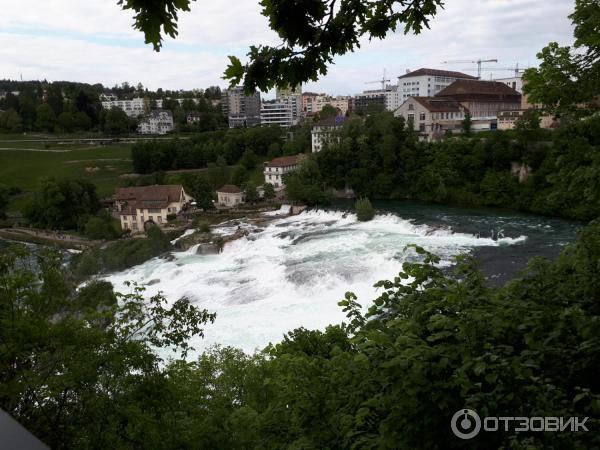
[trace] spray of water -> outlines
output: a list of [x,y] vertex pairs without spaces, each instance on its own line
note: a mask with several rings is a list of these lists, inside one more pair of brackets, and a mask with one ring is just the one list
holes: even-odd
[[[332,211],[308,211],[297,216],[276,219],[263,229],[228,244],[220,255],[196,255],[195,248],[177,253],[172,261],[156,258],[129,270],[108,277],[118,290],[124,291],[123,281],[132,281],[147,285],[147,295],[162,291],[170,301],[187,295],[196,305],[217,313],[217,321],[205,329],[206,338],[191,343],[198,351],[214,343],[236,346],[250,352],[271,342],[278,342],[286,332],[302,326],[311,329],[323,329],[329,324],[342,322],[345,318],[337,303],[347,291],[353,291],[366,306],[377,295],[373,284],[379,280],[392,278],[400,271],[402,263],[410,254],[403,251],[407,244],[417,244],[442,257],[442,264],[451,264],[452,257],[478,246],[512,245],[524,241],[526,237],[494,239],[453,232],[449,229],[419,225],[391,214],[377,216],[370,222],[358,222],[354,214]],[[234,227],[223,227],[218,233],[225,234],[234,231]]]

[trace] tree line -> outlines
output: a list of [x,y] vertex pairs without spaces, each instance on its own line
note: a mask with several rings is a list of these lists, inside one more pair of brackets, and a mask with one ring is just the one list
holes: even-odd
[[337,139],[325,146],[324,150],[311,156],[296,173],[288,175],[286,183],[287,193],[292,199],[312,204],[328,202],[332,189],[352,188],[358,196],[380,199],[414,199],[450,204],[502,207],[561,217],[589,220],[600,215],[600,117],[593,116],[585,120],[568,122],[551,133],[539,129],[539,122],[526,117],[527,125],[519,124],[516,131],[510,133],[498,132],[491,133],[482,138],[451,137],[438,142],[420,142],[412,129],[400,118],[395,118],[389,112],[368,116],[365,120],[354,119],[345,124]]
[[[145,174],[160,171],[207,167],[208,164],[220,161],[227,165],[237,164],[242,158],[251,159],[258,157],[271,159],[283,155],[291,155],[310,151],[310,126],[296,128],[292,137],[284,136],[284,130],[279,127],[262,127],[229,129],[195,134],[190,139],[154,140],[135,143],[132,148],[132,161],[135,173]],[[256,163],[247,163],[241,162],[249,169],[253,168]]]
[[[0,100],[0,131],[10,132],[35,131],[65,133],[84,131],[99,131],[114,135],[125,134],[136,130],[138,123],[137,118],[128,117],[119,107],[108,110],[102,108],[100,96],[106,89],[100,84],[93,85],[71,82],[21,81],[0,80],[0,89],[4,96]],[[226,122],[218,105],[213,105],[211,101],[220,99],[221,92],[218,87],[211,87],[205,90],[185,91],[164,91],[160,88],[155,92],[149,90],[140,84],[136,87],[125,84],[113,87],[113,93],[124,99],[128,99],[138,96],[148,100],[149,107],[155,106],[158,99],[163,99],[163,107],[173,112],[175,125],[183,132],[197,132],[220,129],[226,127]],[[191,124],[187,124],[187,117],[190,112],[198,113],[199,120]],[[182,104],[175,100],[183,97]]]

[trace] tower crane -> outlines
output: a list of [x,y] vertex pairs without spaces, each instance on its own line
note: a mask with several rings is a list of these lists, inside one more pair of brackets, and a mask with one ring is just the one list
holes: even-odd
[[477,64],[478,72],[478,78],[481,78],[482,64],[485,63],[496,63],[499,61],[496,59],[489,59],[485,60],[481,59],[476,59],[478,60],[460,60],[442,61],[442,64],[453,64],[468,63]]
[[386,69],[383,70],[383,77],[381,78],[383,79],[366,82],[364,83],[367,84],[381,83],[381,90],[383,91],[385,88],[385,83],[391,81],[388,79],[386,79]]

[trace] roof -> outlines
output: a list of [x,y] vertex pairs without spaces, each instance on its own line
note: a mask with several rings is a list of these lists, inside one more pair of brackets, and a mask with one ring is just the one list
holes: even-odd
[[237,193],[241,193],[242,191],[238,186],[234,185],[224,185],[223,187],[217,190],[217,192],[224,193],[228,193],[232,194]]
[[345,119],[345,116],[337,116],[335,117],[329,117],[321,120],[315,123],[314,126],[325,127],[335,127],[340,126],[344,123]]
[[521,96],[518,92],[504,83],[493,81],[471,80],[458,80],[438,93],[435,97],[451,97],[454,99],[463,101],[471,99],[493,101],[509,101],[520,102]]
[[142,186],[119,188],[116,189],[115,199],[118,201],[128,201],[130,208],[164,208],[169,204],[180,200],[183,189],[182,185],[153,185],[151,186]]
[[458,101],[451,99],[444,99],[433,97],[411,97],[419,103],[429,111],[432,112],[461,112],[461,105]]
[[419,76],[426,75],[435,76],[439,76],[451,78],[466,79],[471,79],[476,80],[477,78],[473,76],[459,72],[434,69],[424,68],[419,69],[405,74],[398,77],[398,79],[409,77]]
[[298,155],[293,155],[295,156],[286,156],[275,158],[271,161],[265,164],[266,167],[284,167],[296,165],[298,162]]
[[42,442],[7,413],[0,409],[0,436],[2,436],[2,447],[6,449],[17,449],[40,450],[47,450],[50,448]]

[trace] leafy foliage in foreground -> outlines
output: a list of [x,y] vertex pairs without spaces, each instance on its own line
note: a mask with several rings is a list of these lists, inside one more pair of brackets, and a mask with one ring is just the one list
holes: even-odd
[[[110,284],[93,284],[77,292],[66,282],[58,259],[41,258],[39,279],[10,252],[0,257],[0,405],[54,448],[190,448],[213,449],[348,448],[464,448],[465,443],[451,434],[449,420],[457,410],[468,406],[483,416],[588,416],[587,427],[596,431],[600,423],[600,386],[596,375],[600,364],[600,221],[593,222],[583,231],[579,241],[567,247],[555,262],[534,258],[522,277],[499,288],[488,288],[472,260],[463,258],[452,276],[447,275],[436,265],[438,258],[419,248],[407,249],[408,261],[396,279],[377,283],[382,290],[365,315],[352,292],[340,303],[349,319],[347,324],[329,326],[324,332],[296,329],[261,353],[249,355],[232,348],[213,348],[193,362],[175,360],[164,366],[149,347],[176,344],[186,349],[186,341],[214,317],[193,307],[184,299],[167,308],[159,295],[144,303],[137,292],[121,298],[117,308]],[[467,444],[479,448],[593,448],[600,445],[599,433],[518,433],[498,431],[480,434]]]
[[41,253],[37,259],[37,271],[30,266],[31,256],[21,247],[0,253],[0,407],[12,415],[52,448],[162,448],[159,439],[167,440],[173,417],[167,414],[161,420],[163,408],[172,409],[174,405],[168,391],[169,381],[161,367],[162,361],[152,349],[179,349],[183,355],[190,350],[187,340],[192,336],[201,336],[203,324],[214,320],[214,315],[194,307],[185,297],[167,306],[165,297],[157,295],[145,300],[141,288],[133,287],[130,294],[116,296],[110,283],[94,282],[77,291],[66,275],[57,253]]

